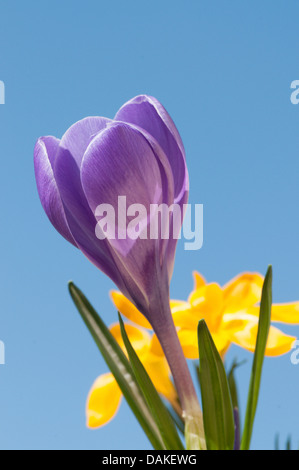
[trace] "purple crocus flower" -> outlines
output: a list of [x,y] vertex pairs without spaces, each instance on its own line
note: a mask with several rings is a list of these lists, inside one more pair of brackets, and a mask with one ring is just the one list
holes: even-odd
[[[88,117],[74,124],[64,135],[61,140],[51,136],[40,138],[36,143],[34,155],[35,172],[38,191],[42,205],[51,222],[61,235],[82,251],[87,258],[112,279],[125,296],[132,301],[150,322],[160,341],[170,365],[182,403],[187,413],[194,411],[195,395],[172,320],[169,304],[169,285],[172,274],[177,240],[173,232],[169,239],[148,237],[134,239],[123,236],[120,219],[124,215],[119,213],[116,219],[115,237],[99,239],[95,231],[98,224],[97,209],[100,204],[108,204],[118,209],[119,196],[126,197],[126,205],[138,204],[150,211],[150,206],[164,204],[170,207],[173,203],[182,209],[188,198],[188,176],[183,145],[177,129],[164,107],[154,97],[143,95],[134,98],[121,107],[113,120],[101,117]],[[142,221],[145,230],[151,221],[149,217]]]

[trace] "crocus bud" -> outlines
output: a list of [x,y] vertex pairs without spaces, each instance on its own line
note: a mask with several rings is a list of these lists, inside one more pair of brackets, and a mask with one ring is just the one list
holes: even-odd
[[[148,318],[150,306],[156,299],[158,291],[162,288],[164,296],[168,296],[168,289],[173,267],[176,243],[181,226],[185,204],[188,197],[188,178],[183,145],[173,121],[160,103],[152,97],[138,96],[127,103],[118,111],[114,120],[98,117],[89,117],[74,124],[60,140],[50,136],[40,138],[36,144],[34,157],[37,186],[42,205],[54,227],[69,241],[78,247],[97,267],[111,278],[119,288],[137,307]],[[164,234],[159,209],[163,207],[167,211],[169,235]],[[180,215],[174,220],[175,214],[171,209],[174,204]],[[108,236],[103,230],[106,219],[109,225]],[[134,240],[137,224],[139,232]]]
[[[89,117],[74,124],[59,141],[54,137],[43,137],[38,140],[34,151],[35,170],[38,192],[44,209],[55,228],[70,242],[79,248],[89,260],[110,277],[127,298],[140,310],[153,327],[162,345],[171,368],[182,403],[188,416],[193,413],[191,403],[195,403],[194,391],[176,333],[169,306],[169,285],[173,269],[176,245],[183,218],[184,209],[188,196],[188,175],[182,141],[172,120],[162,105],[153,97],[142,95],[127,102],[117,113],[113,120],[101,117]],[[167,210],[167,221],[160,213],[161,207]],[[132,217],[137,215],[138,223],[132,224]]]

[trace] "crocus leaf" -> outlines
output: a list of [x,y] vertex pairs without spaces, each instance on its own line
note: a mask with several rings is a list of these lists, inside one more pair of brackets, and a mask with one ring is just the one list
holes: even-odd
[[237,383],[235,377],[235,370],[240,367],[245,363],[246,363],[246,359],[240,362],[238,362],[235,358],[230,368],[227,373],[228,380],[233,406],[233,408],[235,408],[239,409],[239,400]]
[[239,409],[239,404],[238,391],[236,382],[235,377],[235,370],[238,366],[238,364],[235,360],[227,374],[228,382],[230,390],[233,407]]
[[252,368],[247,403],[244,428],[241,445],[241,450],[249,450],[256,410],[257,406],[260,387],[263,363],[265,354],[271,321],[272,291],[272,267],[269,266],[263,285],[261,301],[258,331],[255,351]]
[[90,332],[95,342],[103,356],[110,370],[114,376],[124,396],[140,424],[152,445],[155,450],[164,450],[166,449],[160,432],[154,420],[141,390],[137,382],[131,366],[128,360],[120,347],[102,320],[81,291],[70,281],[69,286],[70,294],[82,318]]
[[292,443],[291,436],[288,436],[286,443],[286,450],[292,450]]
[[235,376],[235,369],[241,364],[238,364],[235,359],[228,373],[227,374],[228,382],[234,411],[235,429],[235,444],[234,446],[235,450],[239,449],[240,447],[240,412],[239,403],[238,390],[236,381]]
[[167,450],[185,450],[180,439],[174,422],[152,382],[143,365],[137,355],[130,342],[121,316],[119,314],[119,319],[121,330],[122,338],[127,351],[130,362],[136,378],[146,400],[153,417],[158,427],[161,434]]
[[233,407],[225,369],[221,358],[206,324],[204,320],[200,320],[198,328],[199,360],[200,358],[199,369],[199,377],[202,400],[204,426],[207,445],[207,450],[234,450],[235,428]]

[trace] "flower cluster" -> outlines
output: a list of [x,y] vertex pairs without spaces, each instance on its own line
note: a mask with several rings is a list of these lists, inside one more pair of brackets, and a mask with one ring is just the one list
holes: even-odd
[[[102,426],[115,416],[123,394],[154,448],[160,450],[249,449],[256,408],[264,356],[277,356],[290,351],[295,338],[280,331],[270,322],[299,323],[299,302],[272,305],[272,266],[264,277],[257,273],[243,273],[223,286],[208,282],[198,273],[194,273],[194,288],[187,301],[170,300],[169,293],[177,243],[189,194],[189,182],[184,148],[175,124],[161,103],[151,96],[140,95],[124,104],[113,119],[102,117],[88,117],[72,125],[60,139],[52,136],[40,137],[35,146],[34,163],[38,194],[48,218],[60,234],[83,253],[88,259],[112,280],[119,290],[111,293],[116,309],[129,321],[124,326],[122,318],[108,329],[82,292],[72,282],[69,287],[72,298],[111,371],[99,377],[92,387],[87,400],[87,424],[91,428]],[[254,353],[252,372],[248,395],[246,417],[241,441],[238,411],[223,362],[226,352],[233,343]],[[199,360],[198,373],[202,402],[202,410],[188,365],[187,359]],[[108,206],[112,214],[112,236],[106,236],[104,212]],[[121,201],[130,207],[130,217],[135,216],[134,210],[143,207],[132,226]],[[159,222],[159,208],[167,208],[168,220]],[[178,433],[178,426],[185,433],[185,447]],[[155,233],[155,237],[135,236],[137,227],[140,234]],[[165,400],[175,414],[175,419],[164,404]]]
[[[202,318],[206,321],[216,346],[223,359],[230,346],[234,344],[251,352],[255,351],[259,318],[259,306],[264,278],[261,274],[246,272],[237,276],[222,287],[215,283],[208,283],[200,273],[194,271],[194,288],[187,301],[171,300],[170,305],[173,318],[184,354],[187,359],[198,359],[199,355],[198,349],[197,330],[198,323]],[[129,322],[126,327],[131,342],[134,347],[157,389],[169,402],[180,413],[178,399],[170,377],[170,372],[163,351],[155,334],[150,335],[151,325],[130,301],[120,291],[111,291],[111,297],[116,308]],[[88,427],[97,428],[107,423],[116,414],[121,398],[121,392],[111,374],[103,374],[97,378],[91,389],[87,402],[86,410]],[[277,356],[290,352],[296,338],[285,334],[271,324],[265,354],[269,356]],[[272,304],[272,321],[293,324],[299,324],[299,301],[293,303],[277,304]],[[111,326],[112,334],[125,350],[120,333],[119,324]]]

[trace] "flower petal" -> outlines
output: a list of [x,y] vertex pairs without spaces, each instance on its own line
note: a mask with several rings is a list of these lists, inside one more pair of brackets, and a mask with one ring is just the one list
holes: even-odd
[[[258,317],[245,313],[239,314],[225,314],[223,320],[223,326],[231,342],[232,342],[243,348],[253,352],[255,351],[258,328]],[[285,334],[275,327],[271,326],[270,328],[265,355],[268,356],[278,356],[286,353],[290,351],[296,338]]]
[[178,399],[176,390],[171,379],[170,369],[164,356],[163,357],[159,357],[149,353],[143,360],[143,364],[157,391],[165,397],[174,407],[178,407],[177,406]]
[[84,152],[93,136],[99,132],[109,124],[110,120],[102,118],[87,118],[76,123],[66,132],[61,141],[58,149],[54,167],[54,175],[60,193],[66,216],[69,228],[78,246],[81,250],[89,259],[93,263],[116,283],[120,289],[125,289],[125,287],[110,253],[106,240],[99,240],[95,235],[96,219],[89,206],[82,188],[80,172],[80,167]]
[[196,317],[198,322],[201,319],[205,319],[206,322],[211,333],[216,332],[220,323],[222,317],[223,309],[223,292],[220,286],[216,283],[210,283],[192,292],[188,300],[192,307],[192,312]]
[[[142,356],[148,352],[150,348],[151,342],[151,337],[147,331],[142,328],[139,328],[129,324],[126,324],[126,332],[131,343],[140,360],[142,360]],[[126,349],[122,339],[121,331],[119,323],[115,323],[117,324],[112,325],[109,329],[111,333],[124,352],[126,352]]]
[[176,308],[172,310],[172,315],[174,323],[177,328],[185,329],[196,330],[198,325],[199,319],[196,313],[192,309],[191,305],[190,304],[186,302],[181,307],[177,306]]
[[189,188],[188,176],[185,159],[185,153],[182,141],[175,125],[173,121],[165,109],[159,101],[151,96],[141,95],[132,99],[122,106],[116,115],[115,120],[121,121],[137,125],[148,132],[152,136],[156,139],[168,158],[174,175],[175,199],[178,204],[185,202],[186,191],[187,193]]
[[170,307],[173,314],[176,310],[180,310],[186,308],[190,308],[190,304],[188,302],[179,300],[170,300]]
[[120,406],[122,395],[121,391],[116,381],[111,373],[107,373],[102,375],[96,379],[89,393],[86,406],[86,412],[87,426],[92,429],[95,429],[108,423],[116,414]]
[[158,339],[156,334],[153,334],[151,339],[151,343],[149,352],[154,355],[160,357],[160,358],[165,356],[164,353],[164,352]]
[[[149,214],[151,214],[151,204],[171,203],[173,196],[173,182],[170,168],[166,158],[161,149],[157,146],[153,150],[152,145],[137,129],[127,124],[116,123],[94,138],[85,153],[81,170],[81,178],[84,191],[93,215],[97,210],[99,205],[103,203],[115,210],[115,218],[111,221],[115,224],[114,239],[111,235],[106,240],[110,247],[110,252],[114,259],[122,278],[126,284],[130,286],[129,290],[135,298],[128,296],[142,313],[148,310],[148,299],[157,288],[151,280],[155,279],[160,283],[159,274],[164,268],[164,259],[162,251],[158,246],[164,246],[164,240],[151,238],[149,230]],[[135,239],[132,235],[127,235],[129,221],[122,217],[123,213],[118,214],[119,196],[126,197],[125,203],[127,208],[135,204],[144,208],[144,215],[139,226],[144,237],[140,236]],[[147,276],[143,275],[146,269]]]
[[[198,348],[198,341],[197,330],[192,329],[192,330],[183,329],[178,331],[179,338],[184,354],[187,359],[198,359],[199,355]],[[213,339],[217,349],[222,356],[229,346],[229,341],[227,336],[225,332],[211,332]]]
[[[155,139],[163,150],[169,161],[172,171],[174,179],[174,204],[180,205],[181,213],[181,224],[183,223],[183,219],[185,208],[184,204],[187,204],[189,191],[189,178],[187,169],[183,144],[174,122],[160,102],[152,96],[141,95],[132,99],[122,106],[116,115],[114,119],[133,124],[143,129]],[[170,239],[167,248],[167,255],[169,262],[168,269],[171,277],[173,269],[173,262],[177,243],[177,239]],[[180,234],[177,232],[176,237]]]
[[60,151],[67,151],[76,163],[78,168],[80,168],[83,157],[86,150],[89,144],[96,134],[105,129],[108,124],[112,122],[110,119],[96,116],[91,116],[93,117],[88,117],[81,120],[72,125],[66,132],[62,138],[60,144]]
[[290,324],[299,324],[299,302],[297,301],[298,302],[289,303],[273,304],[272,307],[272,311],[271,318],[273,322],[280,322]]
[[228,313],[232,313],[237,312],[251,306],[255,305],[261,299],[261,295],[264,279],[260,274],[256,273],[251,273],[247,272],[239,275],[232,280],[223,287],[224,298],[225,306],[225,311]]
[[206,284],[206,280],[205,279],[199,272],[195,271],[193,272],[194,284],[194,290],[196,290],[202,287]]
[[77,246],[69,229],[61,199],[53,173],[53,167],[60,141],[54,137],[49,136],[40,138],[35,145],[34,156],[34,164],[38,193],[43,207],[49,219],[58,232],[66,239],[75,246]]
[[[299,301],[296,302],[288,303],[272,304],[271,319],[272,322],[275,322],[288,324],[292,324],[294,325],[299,324]],[[260,306],[254,306],[243,310],[247,313],[254,316],[259,317]]]
[[119,312],[132,322],[144,328],[152,330],[150,323],[146,319],[139,311],[132,302],[125,297],[121,292],[117,291],[111,291],[110,294],[113,302]]

